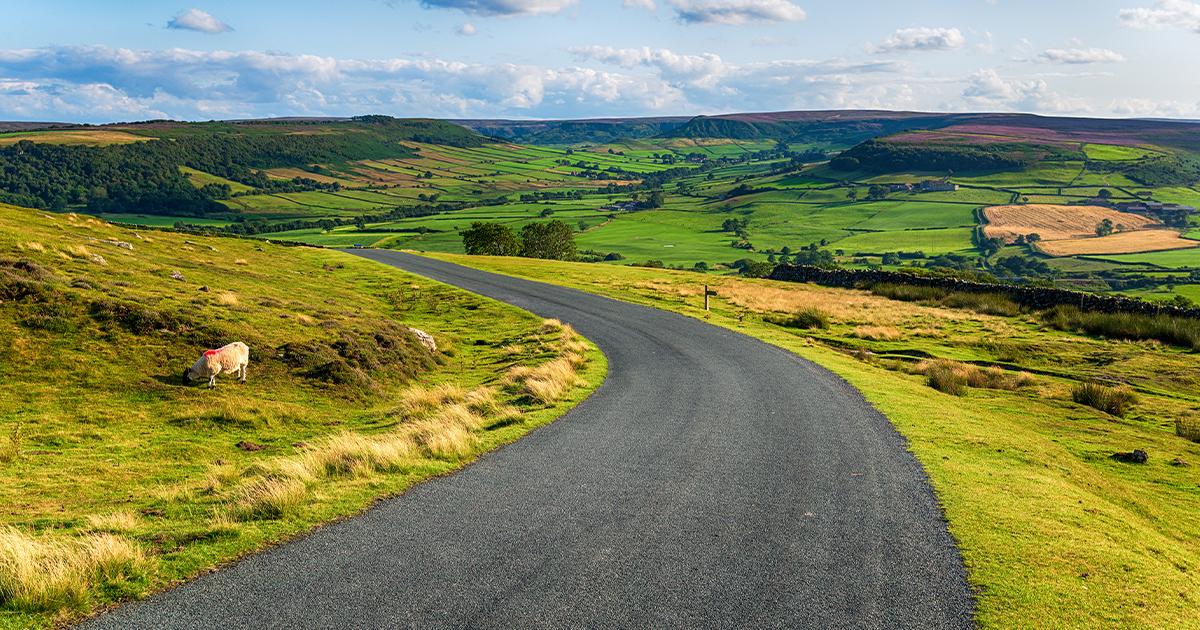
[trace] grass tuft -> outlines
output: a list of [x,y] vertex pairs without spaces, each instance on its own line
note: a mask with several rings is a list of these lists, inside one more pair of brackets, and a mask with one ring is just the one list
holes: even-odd
[[303,483],[293,479],[279,478],[263,478],[254,481],[242,488],[240,495],[230,507],[230,516],[234,519],[240,521],[281,519],[294,512],[300,507],[307,495],[307,489]]
[[967,387],[1004,390],[1014,390],[1032,385],[1035,379],[1029,374],[1024,372],[1012,374],[998,367],[981,368],[977,366],[947,359],[932,359],[919,362],[913,369],[915,373],[924,375],[929,386],[944,393],[958,396],[965,395]]
[[799,310],[790,315],[768,315],[764,319],[770,323],[789,328],[804,329],[824,329],[829,327],[830,319],[829,315],[823,311],[816,308],[808,307]]
[[1130,313],[1107,313],[1082,311],[1076,307],[1059,305],[1045,312],[1044,319],[1049,325],[1060,330],[1080,331],[1093,335],[1116,339],[1139,340],[1156,340],[1200,351],[1200,320],[1159,314],[1155,315]]
[[1092,407],[1115,416],[1123,417],[1130,406],[1137,402],[1137,398],[1132,389],[1125,385],[1111,386],[1093,382],[1077,384],[1072,390],[1072,400],[1077,403]]
[[150,563],[139,547],[125,539],[111,534],[96,534],[73,540],[57,540],[49,536],[33,537],[12,528],[0,529],[0,604],[12,609],[30,612],[56,611],[64,609],[79,610],[86,604],[90,590],[97,587],[122,588],[132,581],[144,579],[150,569]]
[[1200,418],[1193,416],[1179,418],[1175,420],[1175,429],[1177,435],[1194,442],[1200,443]]

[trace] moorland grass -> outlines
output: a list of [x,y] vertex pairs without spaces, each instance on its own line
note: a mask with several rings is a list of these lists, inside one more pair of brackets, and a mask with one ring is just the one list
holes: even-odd
[[1163,314],[1119,313],[1109,313],[1085,311],[1071,305],[1060,305],[1045,311],[1043,318],[1050,325],[1061,330],[1081,331],[1094,335],[1112,339],[1143,340],[1155,340],[1196,350],[1200,348],[1200,320]]
[[[0,557],[0,628],[44,627],[73,620],[100,606],[148,593],[326,522],[358,512],[376,500],[462,466],[471,459],[561,415],[601,381],[604,356],[561,324],[545,322],[517,309],[339,252],[130,229],[83,216],[50,214],[4,206],[0,208],[0,336],[8,344],[0,388],[0,502],[8,556]],[[241,339],[252,348],[247,384],[219,376],[216,389],[183,386],[179,375],[203,350]],[[504,374],[512,368],[561,364],[570,355],[571,385],[540,402],[505,389]],[[406,326],[427,330],[438,341],[439,353],[425,351]],[[134,551],[134,564],[119,563],[122,540]]]
[[1115,386],[1092,382],[1085,382],[1073,386],[1071,394],[1074,402],[1088,406],[1118,417],[1124,417],[1131,406],[1137,402],[1137,396],[1130,387],[1122,385]]

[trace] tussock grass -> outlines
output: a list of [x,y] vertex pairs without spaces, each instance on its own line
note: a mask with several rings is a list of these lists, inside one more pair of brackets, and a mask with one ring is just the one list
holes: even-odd
[[1175,420],[1175,430],[1177,435],[1194,442],[1200,443],[1200,418],[1193,416],[1189,416],[1179,418]]
[[397,413],[411,417],[418,417],[426,415],[450,403],[462,402],[466,398],[467,392],[460,386],[448,383],[444,383],[431,386],[414,386],[404,391],[397,409]]
[[1098,336],[1116,339],[1139,340],[1156,340],[1200,351],[1200,320],[1159,314],[1155,315],[1128,313],[1113,313],[1085,312],[1073,306],[1059,305],[1045,312],[1044,319],[1049,325],[1060,330],[1079,331]]
[[477,442],[477,438],[469,431],[458,424],[449,424],[433,420],[424,420],[412,426],[412,434],[415,440],[430,457],[454,460],[460,459],[472,453]]
[[412,464],[419,455],[417,446],[409,436],[401,434],[392,434],[370,438],[352,433],[342,433],[322,441],[319,445],[303,454],[302,459],[294,464],[283,464],[282,472],[294,480],[304,481],[316,477],[361,476],[377,472],[397,472]]
[[1111,386],[1093,382],[1077,384],[1072,390],[1072,400],[1077,403],[1082,404],[1119,417],[1123,417],[1129,408],[1137,402],[1137,397],[1133,390],[1126,385]]
[[889,326],[857,326],[851,335],[857,338],[875,341],[895,341],[903,338],[903,333],[897,328]]
[[764,319],[770,323],[790,328],[803,329],[824,329],[829,327],[831,317],[825,312],[817,308],[805,307],[789,315],[768,315]]
[[7,464],[19,459],[21,454],[22,432],[22,425],[18,423],[13,425],[8,437],[4,444],[0,446],[0,464]]
[[572,353],[568,354],[535,367],[523,366],[516,366],[510,369],[505,376],[504,383],[511,388],[542,404],[549,404],[560,399],[579,383],[576,370],[583,360],[583,356]]
[[977,366],[947,359],[932,359],[919,362],[913,369],[915,373],[924,375],[929,386],[944,393],[958,396],[965,395],[967,387],[988,389],[1013,390],[1032,385],[1034,381],[1033,377],[1027,373],[1012,374],[998,367],[981,368]]
[[123,510],[104,515],[91,515],[86,518],[87,528],[96,532],[119,533],[127,533],[137,528],[141,523],[139,516],[128,510]]
[[223,306],[236,306],[239,302],[237,295],[231,292],[224,292],[216,296],[216,303]]
[[938,287],[885,283],[879,283],[870,287],[871,292],[890,299],[918,303],[931,306],[965,309],[985,314],[1001,316],[1016,316],[1022,312],[1022,307],[1003,294],[997,293],[962,292],[949,290]]
[[234,519],[240,521],[281,519],[296,511],[302,505],[308,494],[305,484],[294,479],[278,478],[260,478],[242,487],[238,497],[230,507],[230,516]]
[[8,608],[29,612],[37,612],[82,608],[88,600],[90,591],[97,587],[124,588],[129,582],[144,578],[152,566],[141,549],[126,539],[109,534],[95,534],[73,539],[48,536],[34,537],[10,527],[0,529],[0,603]]

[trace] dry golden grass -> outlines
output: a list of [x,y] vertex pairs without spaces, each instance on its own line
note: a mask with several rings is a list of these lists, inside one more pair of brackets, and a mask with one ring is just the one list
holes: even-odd
[[41,252],[45,251],[44,245],[39,242],[34,241],[19,244],[20,249],[32,251]]
[[505,384],[536,401],[545,405],[560,399],[578,383],[576,368],[582,357],[572,353],[535,367],[519,366],[511,368],[505,376]]
[[928,359],[918,363],[911,369],[914,373],[924,375],[930,387],[951,395],[963,395],[967,387],[990,389],[1013,390],[1032,385],[1035,381],[1030,374],[1023,372],[1012,374],[998,367],[981,368],[977,366],[947,359]]
[[109,534],[96,534],[70,539],[47,536],[33,537],[12,528],[2,528],[0,532],[0,603],[13,609],[33,612],[80,608],[86,602],[89,590],[98,584],[117,582],[145,574],[150,565],[140,548],[123,538]]
[[325,477],[340,476],[362,476],[377,472],[396,472],[413,463],[420,455],[417,446],[408,435],[394,433],[370,438],[352,433],[343,433],[328,438],[304,454],[299,461],[288,459],[281,460],[277,465],[281,473],[292,479],[302,481],[317,476]]
[[234,260],[234,264],[244,266],[249,264],[247,260],[243,258],[238,258]]
[[858,326],[853,331],[852,336],[862,339],[877,341],[894,341],[903,338],[903,333],[897,328],[889,326]]
[[313,317],[303,314],[297,313],[295,316],[296,321],[302,324],[307,326],[311,326],[316,325],[316,321]]
[[431,457],[447,459],[459,459],[472,453],[478,439],[471,432],[457,424],[448,424],[434,420],[425,420],[412,425],[412,434],[415,440],[425,451]]
[[1044,241],[1094,237],[1096,228],[1104,219],[1111,220],[1114,226],[1123,226],[1124,230],[1139,230],[1155,224],[1153,220],[1137,214],[1125,213],[1101,206],[1078,206],[1043,204],[1009,205],[987,207],[983,211],[988,223],[984,228],[985,235],[991,238],[1000,238],[1010,242],[1020,235],[1039,234]]
[[224,292],[216,296],[216,301],[219,305],[226,306],[236,306],[239,302],[238,297],[233,292]]
[[410,417],[419,417],[430,413],[447,404],[463,401],[467,394],[463,388],[454,384],[445,383],[432,386],[414,386],[402,393],[400,403],[397,408],[396,413]]
[[239,521],[280,519],[299,508],[308,494],[305,484],[295,479],[279,478],[262,478],[253,481],[241,488],[238,496],[230,507],[229,515],[234,519]]
[[1185,239],[1178,231],[1167,229],[1156,229],[1114,233],[1104,237],[1080,238],[1066,240],[1044,241],[1037,244],[1038,249],[1051,256],[1066,256],[1096,254],[1113,254],[1134,253],[1192,248],[1200,246],[1200,241]]
[[97,532],[120,533],[127,533],[137,528],[141,523],[139,516],[129,511],[119,511],[104,515],[89,515],[86,520],[88,529]]

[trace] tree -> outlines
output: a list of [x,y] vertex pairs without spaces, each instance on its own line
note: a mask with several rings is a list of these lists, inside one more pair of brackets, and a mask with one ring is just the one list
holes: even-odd
[[858,192],[856,188],[850,188],[847,193],[847,196],[850,201],[857,201],[858,196]]
[[561,260],[570,260],[575,257],[576,249],[573,232],[568,224],[560,220],[531,223],[524,226],[521,231],[521,255],[528,257]]
[[853,171],[858,169],[860,165],[860,161],[856,158],[848,156],[839,156],[834,158],[830,162],[830,166],[833,170],[842,171]]
[[1102,199],[1109,199],[1113,196],[1110,190],[1104,188],[1100,188],[1098,192],[1097,196]]
[[1114,226],[1111,220],[1106,218],[1099,223],[1096,227],[1095,232],[1097,236],[1102,237],[1112,234],[1114,230]]
[[513,256],[521,254],[522,250],[521,242],[511,228],[503,224],[491,222],[475,222],[466,230],[462,231],[463,244],[467,254],[476,255]]
[[868,187],[868,199],[875,200],[884,199],[887,195],[887,189],[883,186],[876,184],[874,184]]

